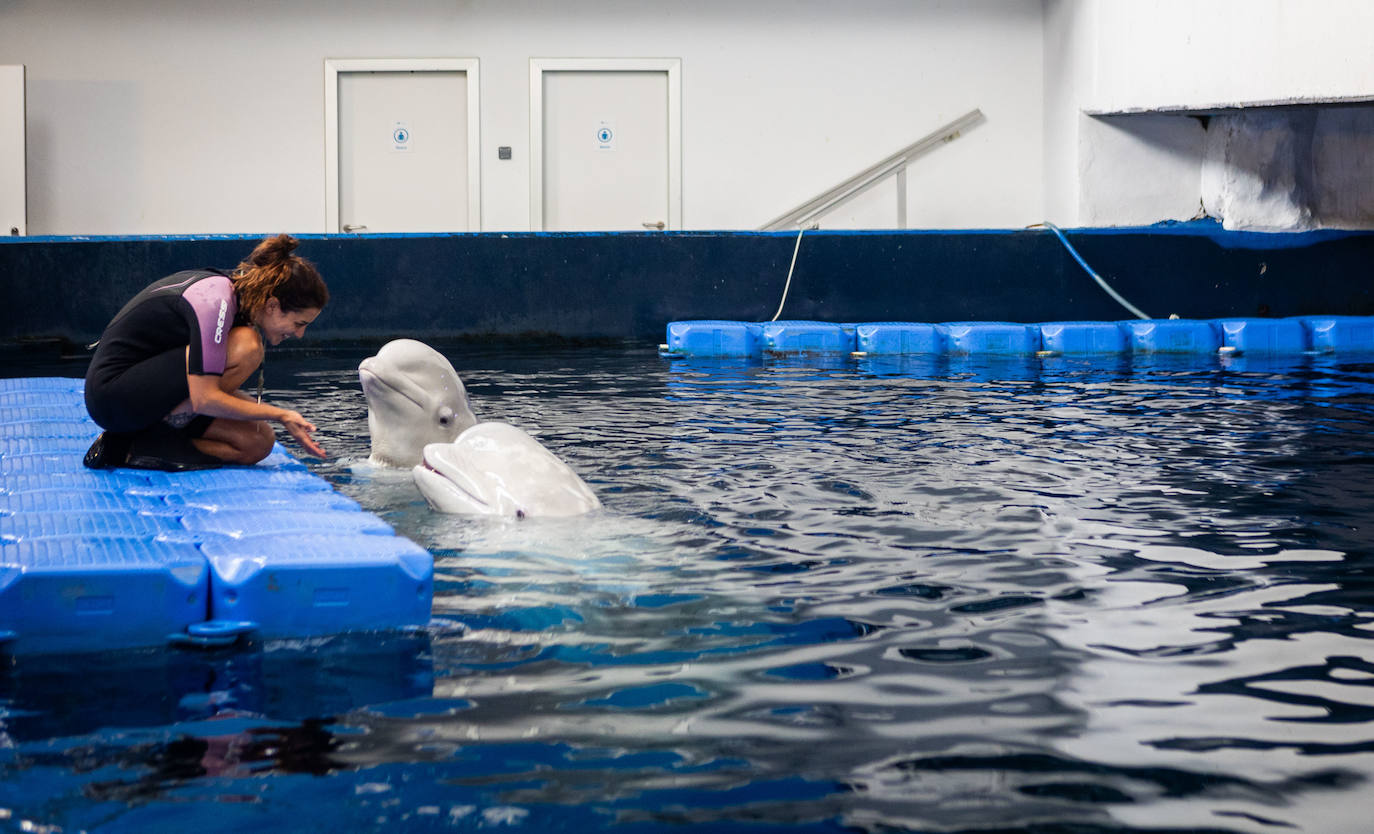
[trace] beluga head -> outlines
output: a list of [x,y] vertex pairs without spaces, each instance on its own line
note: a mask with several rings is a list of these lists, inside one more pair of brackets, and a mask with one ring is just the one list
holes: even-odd
[[586,484],[571,468],[524,431],[508,423],[484,422],[467,429],[453,443],[434,443],[424,447],[422,460],[413,470],[415,484],[433,508],[448,513],[501,516],[517,518],[575,516],[600,508],[601,504]]
[[400,339],[386,343],[376,355],[363,360],[359,367],[359,377],[368,404],[368,422],[371,439],[371,460],[381,466],[412,467],[419,463],[425,446],[432,443],[451,443],[462,432],[477,422],[469,406],[464,386],[450,362],[436,350],[416,340]]

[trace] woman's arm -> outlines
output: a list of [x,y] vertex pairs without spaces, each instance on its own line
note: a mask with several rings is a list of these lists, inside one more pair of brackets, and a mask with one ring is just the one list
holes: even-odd
[[325,458],[325,451],[310,437],[317,427],[297,412],[229,394],[219,388],[220,377],[213,375],[188,374],[188,387],[192,409],[196,413],[214,417],[246,421],[278,421],[294,439],[310,454]]

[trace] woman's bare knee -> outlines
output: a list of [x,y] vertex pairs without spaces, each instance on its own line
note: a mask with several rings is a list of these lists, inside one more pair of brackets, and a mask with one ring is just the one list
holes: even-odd
[[250,465],[258,463],[270,455],[275,442],[275,434],[267,423],[254,423],[256,431],[245,434],[240,449],[240,458],[237,462],[243,464]]
[[205,435],[195,440],[195,445],[203,452],[230,463],[245,465],[255,464],[269,456],[275,443],[275,435],[271,426],[264,422],[224,420],[220,419],[211,424]]

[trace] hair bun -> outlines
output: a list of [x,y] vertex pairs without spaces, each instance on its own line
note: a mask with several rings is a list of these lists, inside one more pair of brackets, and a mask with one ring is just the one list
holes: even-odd
[[272,237],[266,238],[256,246],[249,258],[249,262],[255,266],[261,267],[283,262],[289,259],[299,244],[299,240],[288,234],[282,233]]

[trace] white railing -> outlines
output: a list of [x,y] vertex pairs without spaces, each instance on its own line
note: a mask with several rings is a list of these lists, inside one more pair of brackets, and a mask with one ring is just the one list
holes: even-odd
[[985,117],[979,109],[974,109],[850,178],[760,227],[760,231],[777,231],[804,228],[822,216],[856,198],[890,177],[897,177],[897,228],[906,228],[906,168],[916,158],[961,136],[963,132],[983,121]]

